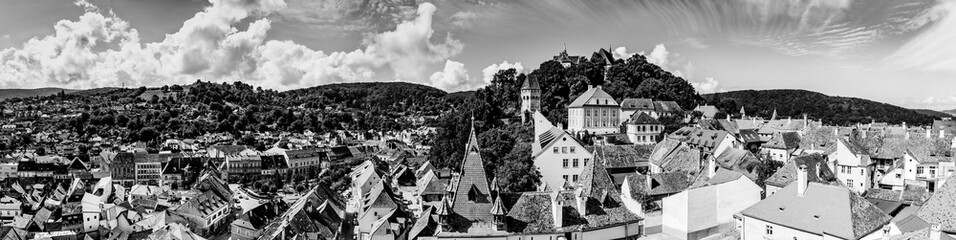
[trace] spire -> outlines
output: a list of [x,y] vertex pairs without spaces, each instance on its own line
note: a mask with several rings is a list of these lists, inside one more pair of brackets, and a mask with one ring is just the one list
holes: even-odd
[[474,115],[472,115],[471,120],[471,126],[469,138],[468,143],[467,141],[465,152],[466,150],[466,154],[472,151],[477,152],[478,152],[478,146],[475,128],[475,120]]
[[776,120],[777,116],[777,112],[776,109],[774,109],[771,117],[771,120]]
[[437,214],[445,216],[450,215],[452,209],[447,198],[445,198],[443,197],[441,201],[443,202],[439,205],[437,210],[436,211]]
[[745,119],[746,117],[746,113],[743,106],[742,108],[741,106],[740,112],[739,112],[741,116],[741,119]]
[[502,216],[507,215],[507,211],[504,207],[500,197],[496,197],[494,201],[494,204],[492,208],[490,213],[497,216]]

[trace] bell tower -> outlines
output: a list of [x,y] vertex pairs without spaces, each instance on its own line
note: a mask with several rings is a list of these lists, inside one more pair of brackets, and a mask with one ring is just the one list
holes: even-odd
[[534,78],[529,76],[523,83],[520,92],[521,102],[520,113],[522,118],[522,122],[526,122],[530,121],[532,113],[540,110],[540,99],[541,91],[540,87],[538,83]]

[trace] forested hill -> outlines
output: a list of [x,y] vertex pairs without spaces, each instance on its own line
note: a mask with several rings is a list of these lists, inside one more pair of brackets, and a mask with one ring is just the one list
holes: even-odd
[[769,118],[775,109],[780,117],[790,117],[799,118],[806,114],[813,119],[821,119],[827,124],[846,125],[873,121],[897,124],[904,122],[909,124],[920,125],[931,124],[934,117],[912,110],[893,105],[859,98],[831,96],[816,92],[804,90],[744,90],[709,94],[703,96],[708,102],[724,112],[733,115],[739,114],[740,108],[744,108],[747,115]]
[[71,93],[79,90],[56,88],[38,88],[36,89],[0,89],[0,100],[3,100],[13,98],[19,98],[43,96],[48,96],[60,93]]
[[402,82],[367,82],[365,83],[345,83],[325,85],[301,89],[291,90],[284,93],[286,100],[296,104],[305,104],[309,107],[317,107],[321,104],[339,104],[351,108],[364,109],[374,111],[409,112],[428,114],[436,114],[447,107],[443,100],[448,93],[436,88],[418,84]]

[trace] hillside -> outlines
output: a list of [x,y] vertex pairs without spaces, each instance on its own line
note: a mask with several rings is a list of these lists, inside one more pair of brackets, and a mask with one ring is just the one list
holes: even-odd
[[737,115],[742,106],[749,116],[760,116],[768,119],[775,109],[779,117],[801,117],[805,114],[814,119],[822,119],[826,124],[846,125],[874,121],[898,124],[904,122],[915,125],[922,125],[931,124],[935,117],[923,114],[916,111],[884,103],[858,98],[834,96],[829,96],[821,93],[804,90],[744,90],[703,95],[707,102],[716,106],[724,112]]
[[4,100],[12,98],[16,98],[33,97],[40,96],[40,97],[53,95],[62,92],[67,93],[71,93],[79,91],[79,90],[57,88],[39,88],[35,89],[0,89],[0,100]]
[[323,85],[308,88],[291,90],[282,93],[289,103],[299,105],[303,104],[310,105],[338,105],[343,107],[378,111],[401,112],[414,112],[428,114],[437,114],[445,105],[443,99],[448,93],[433,87],[418,84],[402,82],[367,82],[363,83],[346,83]]
[[951,109],[953,110],[946,110],[941,112],[946,113],[951,115],[954,116],[956,116],[956,109]]
[[953,114],[949,113],[943,112],[927,109],[911,109],[921,114],[937,118],[953,117]]

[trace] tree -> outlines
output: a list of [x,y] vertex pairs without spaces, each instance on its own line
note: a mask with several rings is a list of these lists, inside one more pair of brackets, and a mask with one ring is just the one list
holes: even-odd
[[521,142],[514,147],[509,153],[502,158],[502,164],[497,170],[495,175],[498,179],[501,188],[505,191],[511,192],[534,191],[540,182],[540,175],[535,166],[531,154],[531,144],[526,142]]

